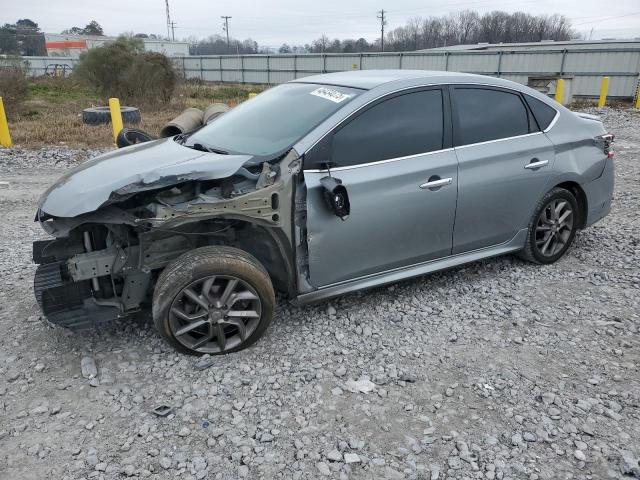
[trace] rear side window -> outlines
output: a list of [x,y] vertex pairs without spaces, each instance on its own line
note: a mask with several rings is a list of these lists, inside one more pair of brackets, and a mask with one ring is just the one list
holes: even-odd
[[333,135],[332,150],[332,161],[335,166],[349,166],[440,150],[443,146],[443,103],[441,90],[435,89],[400,95],[384,101],[368,109],[339,130]]
[[529,116],[526,108],[519,95],[503,91],[497,90],[474,88],[465,88],[455,87],[455,100],[458,118],[457,145],[465,145],[521,135],[529,133]]
[[536,120],[541,130],[547,129],[555,117],[557,113],[557,111],[548,105],[541,101],[529,95],[525,95],[526,100],[529,105]]

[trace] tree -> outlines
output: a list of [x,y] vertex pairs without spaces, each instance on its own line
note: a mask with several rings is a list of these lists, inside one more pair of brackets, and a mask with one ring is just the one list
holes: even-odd
[[0,53],[27,56],[41,56],[46,54],[44,35],[40,30],[37,23],[29,19],[20,19],[14,24],[6,24],[0,28]]
[[84,33],[87,35],[104,36],[103,28],[100,25],[97,21],[93,20],[87,24],[84,29]]
[[93,20],[83,28],[77,27],[72,27],[63,31],[62,34],[83,35],[104,36],[103,28],[99,24],[97,21]]
[[285,44],[282,44],[278,51],[281,54],[288,54],[292,53],[292,49],[291,48],[288,44],[284,43]]

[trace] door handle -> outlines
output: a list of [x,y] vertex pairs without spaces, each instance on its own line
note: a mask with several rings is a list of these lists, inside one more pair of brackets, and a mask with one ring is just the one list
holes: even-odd
[[529,164],[525,165],[524,169],[537,169],[542,167],[548,164],[550,162],[547,160],[539,160],[535,158],[534,157]]
[[419,185],[419,188],[424,189],[433,189],[437,188],[451,184],[453,179],[451,178],[436,178],[438,179],[431,180],[431,179],[425,183]]

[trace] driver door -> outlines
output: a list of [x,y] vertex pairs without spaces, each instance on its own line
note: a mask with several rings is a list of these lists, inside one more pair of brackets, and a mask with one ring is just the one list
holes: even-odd
[[[304,176],[307,189],[307,240],[311,283],[317,288],[451,255],[457,194],[458,168],[456,156],[451,146],[450,111],[447,91],[441,88],[426,88],[422,90],[392,94],[379,100],[353,115],[341,124],[306,155]],[[344,221],[334,215],[325,202],[321,179],[329,175],[340,179],[347,190],[350,202],[350,215]],[[331,164],[331,172],[317,166]]]

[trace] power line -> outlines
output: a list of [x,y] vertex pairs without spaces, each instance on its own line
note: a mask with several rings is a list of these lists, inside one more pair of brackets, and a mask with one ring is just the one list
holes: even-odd
[[230,52],[230,48],[229,31],[228,20],[232,18],[231,16],[221,16],[222,20],[223,18],[225,23],[222,29],[226,32],[227,44],[227,48],[229,54]]
[[376,17],[380,20],[381,30],[381,51],[384,52],[384,28],[387,22],[386,23],[385,15],[385,11],[386,10],[382,9],[377,13],[380,14]]

